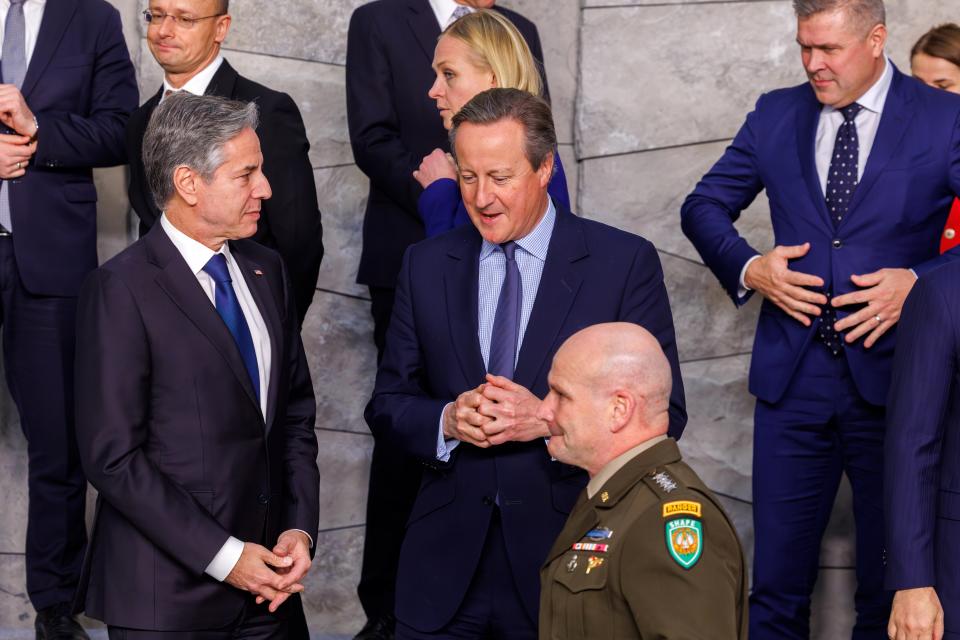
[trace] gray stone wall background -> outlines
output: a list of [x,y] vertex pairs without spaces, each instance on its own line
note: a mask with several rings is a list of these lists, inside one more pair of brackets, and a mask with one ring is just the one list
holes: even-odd
[[[658,246],[674,313],[691,418],[681,448],[720,496],[734,518],[746,549],[752,546],[753,532],[750,517],[753,401],[746,390],[746,375],[757,309],[756,302],[737,312],[678,229],[681,200],[721,153],[762,91],[804,81],[789,0],[502,0],[537,23],[543,42],[562,156],[578,212],[646,236]],[[374,357],[366,291],[354,283],[367,181],[353,163],[347,131],[344,80],[346,33],[350,15],[365,0],[232,0],[233,23],[224,54],[240,73],[292,95],[301,109],[311,141],[319,205],[324,217],[326,255],[304,334],[318,401],[322,510],[317,553],[305,600],[312,627],[319,633],[351,634],[363,621],[354,590],[359,573],[371,440],[361,414],[373,381]],[[0,384],[0,480],[6,507],[0,526],[0,631],[32,629],[32,612],[25,594],[23,556],[27,496],[25,446],[13,404]],[[849,488],[843,486],[824,545],[814,613],[815,638],[849,638],[854,580]],[[888,0],[890,35],[888,53],[905,70],[909,46],[928,26],[951,19],[954,0]],[[101,260],[110,257],[129,242],[124,169],[97,171],[100,200]],[[161,73],[146,48],[139,14],[147,0],[110,0],[122,13],[129,48],[140,79],[141,102],[160,88]],[[762,195],[743,216],[739,226],[759,250],[771,247],[767,205]]]

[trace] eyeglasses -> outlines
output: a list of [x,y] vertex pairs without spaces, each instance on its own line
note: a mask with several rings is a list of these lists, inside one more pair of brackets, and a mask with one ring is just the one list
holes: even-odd
[[219,17],[225,15],[224,13],[220,13],[208,16],[198,17],[179,16],[155,11],[145,10],[142,14],[146,23],[149,25],[155,24],[160,27],[166,18],[172,19],[175,27],[191,28],[199,21]]

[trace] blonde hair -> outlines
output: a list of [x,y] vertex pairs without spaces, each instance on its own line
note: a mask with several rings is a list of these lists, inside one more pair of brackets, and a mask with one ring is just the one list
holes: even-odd
[[511,88],[526,91],[537,96],[542,96],[543,88],[540,71],[524,38],[512,23],[498,12],[491,10],[478,10],[460,18],[447,27],[441,36],[448,36],[456,38],[468,46],[473,54],[475,64],[479,67],[491,70],[495,77],[499,88]]

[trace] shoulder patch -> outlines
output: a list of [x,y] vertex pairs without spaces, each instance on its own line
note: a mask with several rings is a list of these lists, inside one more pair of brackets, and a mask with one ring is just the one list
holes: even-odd
[[692,501],[675,501],[662,504],[662,516],[665,518],[681,515],[691,515],[697,518],[702,518],[702,506],[700,502]]
[[653,475],[652,477],[655,483],[666,493],[670,493],[678,488],[679,486],[675,480],[665,471],[660,471]]
[[677,564],[685,569],[690,569],[697,563],[701,556],[704,542],[702,524],[699,519],[689,518],[676,518],[665,523],[665,536],[668,553]]

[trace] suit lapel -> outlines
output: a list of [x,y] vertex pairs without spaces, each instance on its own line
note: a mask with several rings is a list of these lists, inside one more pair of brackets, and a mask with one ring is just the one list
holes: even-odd
[[873,146],[870,151],[862,179],[855,192],[847,215],[841,223],[841,227],[847,223],[857,207],[864,199],[897,151],[912,119],[913,111],[911,107],[912,97],[907,83],[901,73],[894,68],[894,75],[883,110]]
[[570,212],[557,206],[555,224],[534,305],[524,334],[513,381],[529,389],[535,385],[537,376],[561,329],[582,283],[582,278],[572,264],[590,254],[582,234],[581,221]]
[[212,78],[205,91],[204,95],[211,96],[218,96],[228,98],[233,98],[236,82],[238,78],[238,74],[226,60],[224,60]]
[[155,280],[159,286],[210,341],[225,360],[243,388],[247,396],[255,405],[259,415],[260,406],[253,389],[251,380],[233,337],[186,263],[166,234],[159,223],[154,225],[146,237],[156,263],[162,270]]
[[411,10],[408,22],[416,38],[428,60],[432,62],[436,45],[441,32],[437,19],[427,0],[409,0],[408,5]]
[[816,99],[812,89],[807,86],[807,101],[797,109],[797,146],[802,172],[811,201],[827,226],[832,229],[833,225],[827,208],[816,165],[815,153],[817,129],[822,108],[821,103]]
[[34,50],[21,89],[22,96],[28,97],[51,60],[77,8],[77,0],[60,0],[56,2],[48,2],[43,14]]
[[276,412],[276,403],[280,373],[285,364],[282,359],[283,351],[280,339],[282,332],[282,323],[274,295],[270,288],[268,279],[262,266],[252,261],[242,252],[242,247],[231,242],[231,252],[240,268],[246,283],[263,318],[269,335],[271,348],[271,369],[268,381],[266,427],[269,432]]
[[460,346],[456,350],[456,355],[464,375],[469,384],[479,384],[483,382],[486,371],[481,354],[478,335],[478,286],[479,255],[481,243],[479,234],[475,233],[470,235],[459,244],[448,251],[448,266],[444,271],[445,297],[452,344]]

